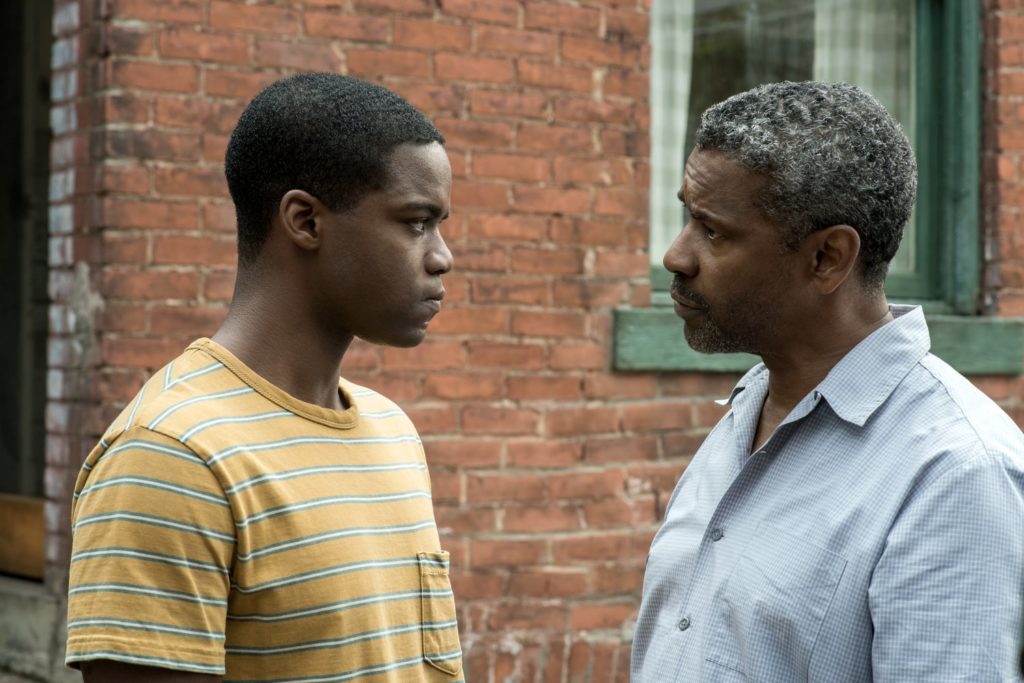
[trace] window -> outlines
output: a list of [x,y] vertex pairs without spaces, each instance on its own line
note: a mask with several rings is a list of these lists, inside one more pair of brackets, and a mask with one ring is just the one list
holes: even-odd
[[965,374],[1019,374],[1024,371],[1024,320],[979,317],[980,261],[979,212],[981,4],[962,0],[654,0],[652,9],[651,138],[651,256],[652,308],[616,310],[614,363],[618,370],[682,370],[742,372],[757,360],[745,354],[699,354],[686,347],[680,322],[667,305],[670,276],[661,265],[661,256],[683,224],[682,209],[675,198],[698,116],[708,105],[760,83],[784,79],[848,80],[874,93],[904,125],[917,154],[919,174],[918,202],[909,228],[885,286],[891,300],[923,303],[930,328],[933,352]]
[[52,2],[46,0],[0,4],[0,70],[4,87],[0,92],[0,149],[4,150],[0,160],[0,356],[0,517],[0,571],[42,579],[43,559],[43,481],[45,428],[47,315],[47,225],[49,134],[49,97]]
[[[667,288],[668,275],[661,267],[661,257],[685,221],[676,194],[701,112],[715,102],[762,83],[783,80],[840,80],[857,84],[875,95],[903,126],[915,149],[920,167],[920,190],[917,208],[890,269],[887,290],[891,299],[923,302],[931,312],[975,313],[978,270],[977,215],[966,214],[966,223],[957,220],[954,204],[972,197],[977,207],[977,96],[955,97],[964,79],[940,77],[960,39],[964,64],[949,64],[966,75],[973,64],[976,88],[979,48],[965,44],[980,31],[977,5],[953,0],[656,0],[652,12],[652,176],[650,212],[652,277],[655,290]],[[965,168],[953,165],[958,159],[971,159],[975,172],[958,176],[950,192],[943,191],[943,168]],[[961,281],[950,287],[948,274],[972,279],[965,292]],[[967,135],[957,136],[953,126],[969,126]],[[953,235],[968,231],[968,240]],[[944,23],[957,28],[945,32]]]

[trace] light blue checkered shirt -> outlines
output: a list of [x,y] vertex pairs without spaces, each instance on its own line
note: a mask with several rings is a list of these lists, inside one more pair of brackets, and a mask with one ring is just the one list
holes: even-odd
[[633,649],[633,682],[752,681],[762,683],[822,682],[1015,681],[1024,585],[1024,436],[1002,410],[945,363],[928,353],[930,341],[921,309],[892,306],[896,320],[881,327],[847,354],[818,386],[797,405],[759,451],[749,454],[767,386],[768,372],[761,363],[741,378],[730,399],[731,408],[705,441],[677,485],[661,528],[651,546]]

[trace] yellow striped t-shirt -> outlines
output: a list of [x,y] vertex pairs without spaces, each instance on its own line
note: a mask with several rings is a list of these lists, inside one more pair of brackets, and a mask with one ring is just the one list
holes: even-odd
[[297,400],[258,376],[220,345],[203,338],[149,380],[87,458],[76,484],[69,598],[67,663],[104,659],[219,675],[230,681],[461,681],[462,663],[446,552],[441,550],[432,510],[429,478],[420,440],[410,420],[395,404],[375,392],[341,380],[348,410],[334,411]]

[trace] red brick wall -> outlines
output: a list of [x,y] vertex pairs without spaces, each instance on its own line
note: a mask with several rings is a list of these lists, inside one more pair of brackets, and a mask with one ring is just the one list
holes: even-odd
[[[47,483],[51,585],[60,593],[67,550],[67,501],[77,465],[96,437],[148,374],[194,338],[212,333],[226,311],[233,277],[233,214],[220,168],[227,137],[245,101],[266,83],[297,69],[335,71],[384,82],[427,112],[446,136],[454,172],[453,215],[445,230],[456,259],[444,310],[423,346],[410,351],[355,345],[343,364],[346,376],[384,391],[409,411],[423,434],[432,468],[438,523],[451,554],[469,681],[627,681],[629,645],[648,545],[676,478],[722,409],[710,401],[729,393],[734,376],[611,372],[613,308],[647,304],[648,0],[327,0],[242,2],[235,0],[57,0],[55,67],[55,121],[68,123],[57,130],[53,148],[51,368]],[[1016,197],[1024,197],[1024,167],[1010,140],[993,133],[985,138],[985,223],[991,305],[1002,314],[1024,314],[1024,229]],[[1014,69],[1024,66],[1021,3],[1004,1],[989,12],[986,93],[986,122],[1024,129]],[[979,379],[985,389],[1015,411],[1021,392],[1020,380]]]

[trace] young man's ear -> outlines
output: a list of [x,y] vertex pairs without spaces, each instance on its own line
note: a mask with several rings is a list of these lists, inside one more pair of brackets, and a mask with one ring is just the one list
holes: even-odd
[[860,238],[855,229],[847,225],[836,225],[811,233],[807,239],[808,251],[811,257],[811,275],[814,286],[823,295],[831,294],[850,277],[858,261],[860,246]]
[[322,236],[321,229],[321,221],[326,209],[320,200],[303,190],[290,190],[283,195],[279,204],[278,216],[285,236],[298,248],[311,251],[319,248]]

